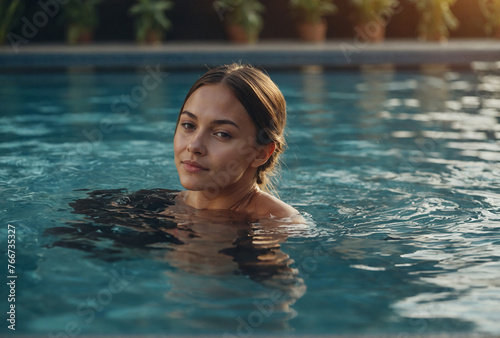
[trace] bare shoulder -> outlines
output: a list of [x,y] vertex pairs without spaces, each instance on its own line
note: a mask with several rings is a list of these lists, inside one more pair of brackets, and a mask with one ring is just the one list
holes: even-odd
[[271,217],[280,218],[293,218],[302,217],[298,211],[294,208],[286,203],[275,197],[265,192],[260,192],[258,196],[255,200],[254,210],[254,214],[259,218],[267,218]]

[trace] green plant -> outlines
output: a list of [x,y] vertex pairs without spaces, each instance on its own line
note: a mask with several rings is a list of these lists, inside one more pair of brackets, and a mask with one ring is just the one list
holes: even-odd
[[486,19],[485,28],[486,34],[492,34],[497,30],[500,25],[500,0],[481,0],[479,3],[481,10],[483,14]]
[[453,14],[450,8],[457,0],[412,0],[415,4],[420,13],[420,19],[418,28],[420,37],[429,40],[436,40],[448,37],[450,32],[448,31],[456,29],[459,25],[459,21]]
[[241,26],[249,37],[249,41],[255,41],[263,26],[262,12],[266,9],[258,0],[215,0],[213,5],[218,14],[222,17],[220,14],[222,13],[229,23],[236,25]]
[[394,13],[395,9],[399,4],[399,0],[350,0],[351,4],[357,9],[356,13],[358,17],[357,20],[365,23],[375,19],[383,18],[383,20],[388,20]]
[[20,6],[21,5],[20,0],[14,0],[9,3],[8,1],[0,0],[0,44],[4,43],[7,36],[8,32],[13,26],[15,24],[16,18],[19,12]]
[[138,0],[138,3],[131,7],[129,11],[130,14],[137,17],[135,21],[136,33],[136,37],[139,42],[143,42],[148,41],[148,34],[157,34],[159,39],[163,37],[166,31],[170,29],[172,25],[170,21],[165,14],[166,11],[171,9],[174,5],[173,1],[165,0]]
[[68,26],[67,31],[67,38],[68,42],[73,44],[78,42],[82,34],[88,34],[97,26],[98,22],[97,6],[102,0],[72,0],[61,6],[63,9],[63,19]]
[[303,22],[314,23],[318,23],[322,21],[324,16],[336,13],[337,8],[333,2],[333,0],[291,0],[290,4],[292,9],[299,20]]

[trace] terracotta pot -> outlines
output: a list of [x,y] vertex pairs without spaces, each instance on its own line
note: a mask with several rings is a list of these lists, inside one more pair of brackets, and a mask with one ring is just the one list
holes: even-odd
[[441,27],[445,26],[445,24],[444,19],[436,15],[435,15],[433,21],[427,23],[426,29],[422,32],[420,38],[426,41],[435,42],[445,42],[448,40],[446,35],[443,34],[442,31]]
[[90,29],[86,29],[88,30],[81,31],[77,39],[77,41],[78,43],[87,44],[92,42],[93,40],[93,33]]
[[156,45],[161,44],[162,40],[161,34],[158,32],[154,30],[150,30],[146,33],[145,42],[145,43],[153,45]]
[[87,44],[93,41],[93,33],[92,29],[84,27],[77,25],[70,25],[67,30],[67,42],[70,44]]
[[327,23],[324,21],[316,23],[302,22],[297,25],[297,32],[298,36],[301,41],[310,42],[322,42],[326,40],[327,27]]
[[229,24],[225,25],[226,33],[230,41],[234,43],[245,44],[252,43],[256,43],[258,39],[258,35],[257,34],[249,35],[242,26],[235,24]]
[[421,38],[425,41],[434,42],[445,42],[449,39],[444,35],[437,29],[434,30],[430,31],[429,30],[426,34],[422,34]]
[[386,28],[386,24],[387,23],[375,20],[370,21],[356,24],[354,30],[356,32],[356,36],[360,38],[366,42],[372,42],[376,43],[383,42],[385,39]]

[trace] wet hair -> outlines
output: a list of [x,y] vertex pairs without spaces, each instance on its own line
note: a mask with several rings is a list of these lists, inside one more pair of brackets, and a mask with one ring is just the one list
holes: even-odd
[[205,85],[214,84],[224,84],[240,102],[246,110],[257,129],[256,141],[257,145],[266,145],[274,142],[275,150],[266,163],[257,168],[256,181],[261,189],[268,192],[275,192],[272,180],[277,175],[281,155],[286,147],[284,132],[286,121],[286,103],[283,95],[276,84],[272,81],[270,77],[262,71],[250,65],[233,63],[211,69],[196,81],[187,94],[179,114],[177,125],[187,100],[196,90]]

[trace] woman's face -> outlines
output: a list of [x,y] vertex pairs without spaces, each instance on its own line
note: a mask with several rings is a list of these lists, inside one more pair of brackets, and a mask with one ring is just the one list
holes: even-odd
[[212,84],[200,87],[188,98],[181,113],[174,140],[175,161],[181,183],[185,189],[196,191],[205,191],[215,197],[222,192],[235,190],[254,181],[257,167],[263,163],[261,159],[263,150],[256,146],[256,128],[244,107],[224,84]]

